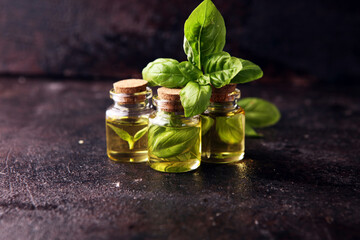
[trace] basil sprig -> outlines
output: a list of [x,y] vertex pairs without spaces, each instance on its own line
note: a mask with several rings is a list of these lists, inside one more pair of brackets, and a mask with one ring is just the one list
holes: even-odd
[[204,0],[191,14],[185,23],[184,30],[184,42],[183,47],[188,60],[180,63],[173,59],[161,58],[149,63],[142,71],[143,78],[148,81],[150,86],[161,86],[171,88],[183,88],[181,91],[181,102],[184,108],[186,117],[190,117],[204,112],[209,104],[211,93],[211,85],[217,88],[220,88],[230,83],[246,83],[261,78],[263,74],[260,67],[249,61],[231,56],[223,50],[226,40],[226,30],[224,20],[220,13],[211,0]]
[[245,132],[246,136],[251,137],[261,137],[262,135],[257,133],[254,128],[261,128],[271,126],[277,123],[281,119],[281,115],[277,107],[273,104],[265,100],[258,98],[246,98],[239,100],[237,104],[242,107],[245,111],[245,122],[246,120],[245,128]]
[[134,136],[131,136],[129,133],[122,129],[114,126],[114,125],[107,123],[108,126],[123,140],[127,142],[128,142],[129,148],[131,150],[133,149],[136,142],[145,135],[148,130],[148,127],[145,127],[137,132]]

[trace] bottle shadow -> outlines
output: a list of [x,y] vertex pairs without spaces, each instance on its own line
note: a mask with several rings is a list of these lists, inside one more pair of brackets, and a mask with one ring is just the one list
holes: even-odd
[[227,164],[215,164],[201,163],[201,166],[196,170],[192,172],[176,174],[170,173],[153,173],[151,181],[151,191],[164,193],[165,194],[189,195],[196,196],[196,195],[209,194],[216,192],[226,194],[230,192],[231,194],[251,192],[253,183],[251,177],[253,160],[251,159],[245,159],[237,163]]

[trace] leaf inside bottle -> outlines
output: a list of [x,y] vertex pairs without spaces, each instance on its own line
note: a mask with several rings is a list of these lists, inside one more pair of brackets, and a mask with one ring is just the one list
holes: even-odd
[[160,158],[168,158],[181,155],[186,152],[193,147],[196,141],[199,137],[199,128],[193,127],[184,128],[182,127],[169,127],[153,125],[149,129],[149,149],[151,153]]
[[231,117],[217,117],[216,120],[216,130],[219,137],[222,142],[229,144],[235,144],[240,142],[243,140],[244,136],[243,115],[239,114],[236,115]]
[[122,129],[114,126],[114,125],[107,123],[108,126],[123,140],[127,142],[128,142],[129,148],[131,151],[134,147],[135,143],[145,135],[148,130],[148,127],[146,127],[140,130],[133,136],[132,137],[129,133]]

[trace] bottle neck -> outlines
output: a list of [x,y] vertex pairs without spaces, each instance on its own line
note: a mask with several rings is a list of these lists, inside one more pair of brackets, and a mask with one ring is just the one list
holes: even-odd
[[174,117],[184,117],[184,111],[179,110],[175,111],[170,111],[164,110],[157,108],[157,112],[160,114]]
[[184,109],[182,105],[180,100],[169,100],[161,99],[157,96],[154,96],[153,98],[153,102],[156,107],[157,111],[160,112],[168,113],[172,115],[184,115]]
[[177,127],[186,126],[197,124],[200,122],[200,116],[198,115],[190,117],[186,117],[184,116],[184,112],[175,112],[159,111],[159,109],[156,113],[155,117],[151,120],[151,122],[166,125],[173,127]]
[[238,106],[236,101],[230,101],[226,102],[211,102],[207,109],[210,112],[225,112],[235,110]]
[[115,102],[117,101],[114,102],[114,108],[115,108],[121,111],[128,112],[139,112],[147,110],[152,108],[152,104],[146,100],[147,101],[135,103],[128,104],[130,103]]
[[227,112],[232,111],[238,108],[237,101],[240,99],[241,93],[239,89],[236,89],[232,92],[229,93],[215,92],[219,90],[213,89],[212,95],[211,98],[210,103],[207,109],[208,112]]

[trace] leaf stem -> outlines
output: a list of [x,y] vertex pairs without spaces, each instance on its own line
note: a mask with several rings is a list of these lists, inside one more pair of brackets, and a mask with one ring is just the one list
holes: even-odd
[[132,150],[134,147],[135,141],[132,139],[128,141],[129,146],[129,150]]

